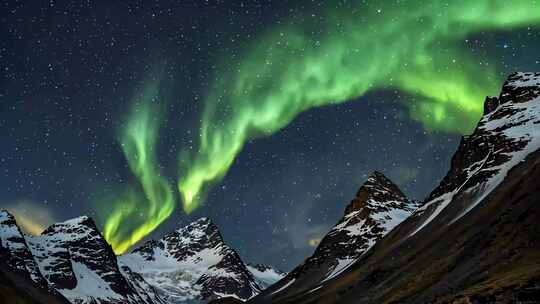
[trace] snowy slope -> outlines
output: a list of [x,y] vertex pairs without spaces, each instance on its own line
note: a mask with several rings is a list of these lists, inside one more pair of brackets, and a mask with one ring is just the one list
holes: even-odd
[[[510,169],[524,160],[526,156],[540,148],[540,73],[517,73],[510,76],[503,86],[501,95],[497,98],[490,98],[486,99],[485,113],[473,134],[463,138],[459,148],[454,157],[451,171],[430,196],[425,204],[416,212],[414,216],[421,219],[417,227],[410,235],[414,235],[426,227],[446,209],[450,206],[458,211],[446,224],[452,224],[460,219],[476,207],[503,181]],[[455,202],[458,196],[471,196],[466,205],[456,207]]]
[[127,266],[143,276],[145,280],[151,284],[168,303],[183,303],[196,300],[221,298],[228,296],[246,300],[261,291],[253,276],[245,266],[236,252],[225,244],[216,226],[208,218],[202,218],[167,235],[158,241],[151,241],[130,253],[119,257],[120,263]]
[[116,257],[111,248],[103,238],[92,219],[83,216],[50,226],[39,236],[24,235],[17,225],[13,216],[6,211],[0,211],[0,257],[6,262],[10,269],[27,277],[39,287],[54,296],[62,296],[73,303],[135,303],[139,304],[192,303],[201,303],[214,299],[225,297],[232,297],[242,300],[248,299],[259,293],[261,289],[257,283],[270,284],[281,278],[280,274],[269,267],[249,270],[235,251],[225,244],[217,227],[207,218],[201,219],[171,233],[158,241],[149,241],[143,246],[124,256]]
[[157,303],[154,296],[148,295],[145,291],[135,290],[122,274],[118,266],[116,258],[110,246],[105,241],[92,220],[85,216],[77,218],[53,225],[48,228],[39,236],[26,236],[29,247],[39,267],[40,272],[51,286],[73,303],[134,303],[143,303],[150,304]]
[[353,264],[379,240],[410,215],[417,207],[417,203],[408,200],[398,187],[394,184],[381,173],[373,172],[359,190],[354,200],[347,206],[343,217],[322,240],[312,256],[277,283],[261,293],[256,299],[262,299],[269,302],[275,297],[294,294],[310,293],[318,289],[325,282],[337,276]]
[[374,244],[397,225],[410,216],[417,206],[415,202],[410,202],[396,186],[382,174],[378,172],[373,172],[357,194],[357,198],[347,207],[344,217],[325,237],[317,249],[312,259],[317,260],[330,258],[335,260],[334,266],[329,268],[324,281],[336,276],[353,263],[364,253],[370,249]]
[[5,250],[0,253],[0,257],[13,269],[28,275],[40,288],[48,288],[48,284],[41,274],[37,265],[28,247],[23,234],[17,225],[14,216],[4,210],[0,210],[0,248]]
[[259,264],[251,265],[253,264],[248,264],[246,268],[250,271],[258,285],[263,289],[264,289],[277,282],[283,278],[286,274],[267,265]]
[[[305,285],[298,288],[299,279],[283,280],[269,289],[270,296],[264,292],[249,302],[255,304],[375,303],[535,303],[540,299],[539,234],[540,211],[538,207],[540,168],[540,73],[514,73],[504,84],[499,97],[488,97],[485,102],[484,113],[473,133],[463,137],[451,163],[449,171],[440,183],[413,214],[396,226],[342,273],[331,272],[332,278],[319,285]],[[360,227],[348,228],[344,225],[339,228],[353,234],[362,230],[364,223],[359,218]],[[304,272],[303,277],[317,273]],[[347,222],[348,212],[342,222]]]

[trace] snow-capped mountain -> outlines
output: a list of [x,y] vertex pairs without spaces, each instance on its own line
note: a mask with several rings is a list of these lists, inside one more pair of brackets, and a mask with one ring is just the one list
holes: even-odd
[[[159,304],[163,303],[155,295],[152,288],[146,283],[131,276],[128,281],[118,267],[116,257],[109,246],[102,237],[94,223],[90,218],[84,216],[50,226],[39,236],[24,235],[17,225],[14,217],[3,209],[0,213],[0,238],[2,242],[2,255],[7,263],[10,273],[29,277],[32,283],[18,284],[18,288],[23,290],[33,289],[29,296],[36,302],[51,303],[109,303],[130,303]],[[21,278],[15,278],[15,283],[19,282]]]
[[25,238],[16,223],[14,216],[4,210],[0,210],[0,235],[2,254],[1,253],[2,258],[10,268],[21,273],[27,274],[35,284],[42,288],[48,288],[47,282],[43,277],[29,249]]
[[381,173],[374,171],[360,188],[355,197],[346,208],[344,216],[330,231],[322,240],[312,256],[286,276],[283,280],[263,292],[259,298],[273,299],[294,293],[301,293],[320,288],[321,284],[338,275],[360,258],[374,244],[397,225],[408,217],[417,208],[417,203],[407,199],[397,186]]
[[484,114],[473,133],[463,138],[452,160],[450,170],[441,182],[414,213],[389,232],[348,268],[316,288],[307,291],[294,288],[295,282],[277,283],[279,297],[268,298],[265,292],[248,303],[326,303],[537,303],[540,298],[540,207],[540,186],[540,73],[514,73],[504,84],[500,96],[486,98]]
[[417,203],[407,199],[400,189],[380,172],[374,171],[359,190],[355,198],[346,208],[344,217],[340,221],[323,239],[309,262],[314,263],[329,262],[333,264],[324,280],[334,277],[350,265],[387,233],[404,220],[417,208]]
[[[50,226],[38,236],[26,236],[27,242],[41,273],[51,287],[55,289],[73,303],[93,303],[93,301],[100,303],[160,303],[154,295],[146,293],[152,289],[134,285],[136,281],[127,279],[120,271],[115,254],[103,238],[92,219],[84,216]],[[138,283],[144,285],[140,280]]]
[[195,300],[209,300],[224,297],[233,297],[244,300],[251,298],[259,292],[261,288],[257,284],[253,275],[246,267],[234,249],[226,245],[216,225],[207,218],[202,218],[184,227],[176,230],[157,241],[150,241],[130,253],[119,257],[121,264],[127,266],[144,277],[144,279],[157,289],[160,295],[169,303],[182,303]]
[[6,211],[0,211],[0,256],[7,272],[0,275],[17,276],[12,281],[16,289],[29,289],[40,298],[47,299],[42,303],[101,303],[173,304],[180,303],[203,303],[207,301],[224,297],[231,297],[241,300],[249,299],[261,291],[259,283],[265,287],[284,276],[270,267],[259,265],[247,268],[235,251],[225,244],[217,227],[208,218],[203,218],[185,227],[176,230],[157,241],[150,241],[128,254],[118,257],[114,254],[110,245],[104,239],[91,218],[83,216],[50,226],[39,236],[24,235],[17,225],[14,217]]
[[[396,186],[380,173],[374,172],[359,190],[354,200],[347,206],[344,216],[323,239],[311,257],[287,275],[262,265],[246,266],[235,251],[225,244],[217,227],[208,219],[204,218],[176,230],[157,241],[150,241],[128,254],[117,258],[91,219],[84,216],[50,226],[39,236],[29,236],[22,233],[12,215],[0,209],[0,284],[4,302],[82,304],[134,303],[143,304],[201,303],[218,298],[217,303],[237,303],[246,300],[250,303],[311,303],[536,303],[540,297],[540,185],[540,73],[515,73],[503,85],[501,96],[486,98],[484,114],[473,133],[463,138],[453,158],[449,172],[420,206],[415,202],[408,200]],[[258,295],[259,291],[276,280],[280,280]]]
[[24,235],[17,225],[15,219],[11,214],[4,210],[0,210],[0,278],[2,293],[2,302],[11,303],[34,303],[53,304],[60,303],[65,304],[70,302],[49,286],[47,282],[40,272],[38,266],[33,257],[29,249]]
[[[517,73],[510,76],[503,86],[500,97],[488,97],[485,102],[484,115],[479,122],[475,131],[469,136],[463,137],[459,147],[452,160],[452,169],[445,177],[437,188],[431,193],[423,207],[415,213],[415,217],[422,217],[420,224],[410,235],[414,235],[432,222],[445,209],[453,202],[451,208],[455,209],[454,217],[445,219],[449,224],[457,221],[477,206],[503,181],[510,169],[523,161],[528,154],[540,148],[540,92],[540,73]],[[455,204],[459,196],[466,196],[468,200],[460,200],[462,204]]]
[[251,273],[255,279],[256,283],[263,289],[265,289],[270,286],[282,279],[286,275],[287,274],[270,266],[262,264],[249,264],[245,266]]

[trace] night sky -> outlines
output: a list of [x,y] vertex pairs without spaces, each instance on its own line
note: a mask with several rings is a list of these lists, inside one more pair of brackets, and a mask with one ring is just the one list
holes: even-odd
[[[340,219],[346,206],[372,170],[379,170],[390,178],[410,197],[421,201],[443,176],[462,133],[467,133],[479,117],[484,96],[496,94],[508,72],[540,70],[540,1],[521,1],[502,5],[503,1],[425,1],[435,8],[418,1],[322,1],[50,1],[1,1],[0,10],[0,207],[11,210],[28,231],[34,233],[54,222],[88,213],[104,229],[119,206],[132,204],[135,210],[119,223],[115,237],[124,238],[150,217],[157,228],[143,238],[154,238],[200,217],[209,216],[219,227],[227,243],[234,247],[245,261],[271,264],[288,271],[311,253],[318,240]],[[166,191],[175,210],[157,220],[146,207],[154,202],[162,207]],[[143,158],[135,150],[138,139],[152,156],[139,169],[135,163]],[[212,171],[214,162],[220,164],[215,177],[197,188],[197,178]],[[216,151],[202,146],[205,137],[211,145],[222,139]],[[400,26],[405,18],[415,18],[414,26]],[[497,12],[487,15],[481,3]],[[431,16],[418,8],[427,6]],[[231,147],[239,142],[238,152]]]

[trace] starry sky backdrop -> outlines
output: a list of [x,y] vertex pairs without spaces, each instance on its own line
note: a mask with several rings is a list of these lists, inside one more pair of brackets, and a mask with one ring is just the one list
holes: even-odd
[[[204,97],[211,87],[219,58],[241,56],[241,49],[270,28],[304,18],[316,18],[333,6],[342,5],[337,1],[8,1],[0,3],[0,208],[7,208],[29,221],[29,227],[40,227],[83,214],[92,215],[101,226],[104,222],[96,204],[133,178],[116,136],[130,108],[133,94],[151,78],[160,75],[161,96],[167,100],[157,144],[159,171],[176,186],[178,152],[185,147],[195,146],[193,134],[199,126]],[[410,198],[422,199],[438,182],[448,168],[450,158],[459,141],[459,134],[425,130],[422,124],[410,119],[403,100],[412,97],[394,89],[381,89],[338,105],[315,108],[302,113],[283,129],[269,136],[248,141],[223,179],[212,188],[202,207],[187,216],[180,207],[148,237],[155,237],[204,215],[212,218],[219,227],[225,239],[246,261],[272,264],[284,270],[290,270],[312,252],[317,242],[342,215],[345,207],[371,171],[379,170],[395,181]],[[478,32],[463,41],[461,47],[476,56],[481,63],[495,66],[500,77],[517,70],[540,71],[540,26],[523,26],[509,30]],[[364,9],[377,10],[377,5],[366,1]]]

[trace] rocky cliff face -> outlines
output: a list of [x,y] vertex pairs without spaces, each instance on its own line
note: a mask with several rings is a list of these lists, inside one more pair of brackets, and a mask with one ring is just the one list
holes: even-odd
[[381,173],[375,171],[360,188],[355,197],[346,208],[344,216],[322,240],[312,256],[276,284],[263,292],[258,298],[263,298],[267,301],[273,301],[277,299],[318,289],[325,282],[337,276],[353,264],[380,239],[402,221],[406,219],[417,207],[416,203],[408,200],[398,187],[394,184]]
[[[528,154],[535,151],[540,145],[540,99],[540,74],[528,73],[517,73],[510,76],[503,86],[502,92],[499,97],[488,97],[485,102],[485,112],[472,135],[462,138],[460,145],[452,160],[451,169],[439,185],[428,197],[425,204],[415,215],[421,223],[412,233],[413,235],[431,223],[445,209],[453,202],[449,209],[455,209],[454,217],[446,219],[452,222],[457,221],[473,209],[503,181],[510,169],[523,161]],[[467,196],[465,201],[458,198]],[[456,204],[459,199],[463,204]]]
[[0,210],[0,289],[2,292],[2,299],[8,303],[68,303],[68,301],[51,287],[42,275],[37,264],[30,251],[24,235],[17,225],[15,219],[11,214],[4,210]]
[[26,240],[23,236],[23,234],[17,225],[14,217],[6,211],[1,210],[0,213],[0,237],[1,243],[0,250],[0,255],[5,263],[13,270],[29,277],[37,285],[42,288],[48,288],[48,284],[40,272],[38,266],[33,257],[28,247]]
[[183,303],[218,299],[217,303],[235,303],[248,299],[250,303],[536,303],[540,298],[540,182],[540,73],[517,73],[510,76],[503,86],[500,96],[487,98],[485,102],[485,112],[473,134],[463,138],[453,158],[449,172],[420,207],[406,198],[396,186],[380,173],[373,173],[347,207],[344,216],[324,238],[312,256],[290,273],[259,295],[262,274],[272,274],[269,269],[259,265],[246,267],[236,252],[225,244],[216,226],[205,217],[158,240],[151,241],[129,254],[117,258],[102,237],[93,221],[85,216],[50,226],[39,236],[25,236],[18,227],[13,215],[0,210],[0,292],[3,300],[30,303],[140,303],[146,304]]
[[102,303],[155,303],[151,298],[155,297],[135,288],[128,282],[119,269],[116,257],[111,248],[103,238],[92,219],[84,216],[50,226],[39,236],[27,236],[29,247],[42,275],[46,278],[50,286],[58,291],[72,302],[77,303],[91,303],[95,301]]
[[30,292],[29,298],[36,294],[36,303],[41,303],[39,298],[44,299],[45,303],[123,303],[157,304],[196,303],[226,297],[247,300],[261,291],[257,282],[270,284],[283,277],[269,267],[248,269],[236,252],[224,243],[223,239],[216,225],[206,218],[196,221],[185,227],[176,230],[157,241],[150,241],[130,253],[117,258],[102,236],[91,218],[84,216],[50,226],[39,236],[24,235],[17,225],[14,217],[6,211],[0,211],[0,256],[5,269],[0,274],[6,281],[5,289],[24,294]]
[[331,267],[334,275],[343,269],[345,264],[349,264],[358,258],[394,227],[409,216],[417,207],[416,203],[408,200],[398,187],[381,173],[373,172],[357,192],[356,197],[346,208],[344,216],[322,240],[311,259],[314,262],[320,263],[320,260],[329,260],[336,265]]
[[[440,184],[413,214],[380,240],[347,269],[319,287],[305,292],[289,292],[290,287],[282,286],[282,296],[272,299],[272,303],[512,303],[534,303],[540,299],[540,229],[537,224],[540,220],[540,200],[540,73],[517,73],[510,76],[503,86],[500,96],[485,99],[485,112],[473,134],[463,138],[452,160],[451,168]],[[262,296],[253,299],[250,303],[270,303]]]
[[13,216],[6,211],[0,211],[0,239],[2,240],[1,253],[7,263],[4,275],[11,281],[12,288],[18,288],[19,292],[28,293],[37,302],[64,303],[135,303],[155,304],[162,303],[153,293],[149,285],[144,282],[135,285],[136,279],[132,278],[129,282],[119,269],[116,258],[111,248],[102,237],[93,221],[89,218],[84,216],[50,226],[39,236],[24,235],[19,229]]
[[141,275],[160,292],[163,297],[170,303],[181,303],[188,300],[207,299],[214,299],[229,296],[245,300],[257,294],[260,290],[252,274],[235,251],[225,244],[217,227],[208,218],[203,218],[185,227],[172,232],[158,241],[151,241],[131,253],[120,257],[121,263],[128,266]]

